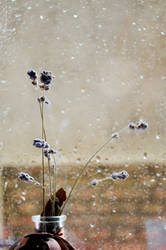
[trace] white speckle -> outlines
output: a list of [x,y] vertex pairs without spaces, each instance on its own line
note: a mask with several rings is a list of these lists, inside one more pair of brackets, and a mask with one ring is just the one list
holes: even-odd
[[74,60],[75,58],[75,56],[73,56],[72,55],[71,60]]
[[159,140],[160,139],[160,135],[156,135],[156,139]]
[[74,147],[73,152],[76,153],[78,152],[78,148],[76,147]]
[[17,18],[21,17],[21,14],[15,14],[16,19]]
[[83,41],[82,43],[81,41],[79,44],[80,47],[84,45]]
[[104,7],[101,9],[104,11],[106,11],[106,8]]
[[78,18],[78,14],[73,14],[74,19],[75,18]]
[[102,24],[98,24],[98,28],[102,28]]
[[66,112],[63,110],[61,110],[61,114],[64,114]]
[[136,22],[132,22],[132,25],[136,25]]
[[143,30],[139,27],[138,28],[137,30],[139,31],[139,32]]
[[63,10],[63,13],[66,13],[67,11],[68,10]]
[[127,84],[125,82],[121,82],[121,85],[124,86]]
[[157,165],[155,165],[155,168],[159,168],[159,166]]
[[21,199],[24,201],[27,199],[23,196],[21,196]]
[[114,209],[111,211],[114,213],[116,213],[116,210]]
[[40,19],[43,20],[45,18],[41,15],[40,14]]
[[163,31],[159,34],[164,35],[165,35],[165,31],[164,33]]
[[155,182],[155,179],[151,179],[151,182]]
[[30,10],[33,8],[30,6],[28,6],[27,9]]
[[162,175],[160,173],[156,173],[156,176],[159,177]]
[[144,75],[140,75],[140,79],[144,79]]
[[90,224],[90,227],[93,228],[96,226],[94,224]]
[[86,88],[82,88],[81,91],[83,93],[87,92],[86,91]]
[[6,80],[1,80],[1,83],[4,84],[6,83]]

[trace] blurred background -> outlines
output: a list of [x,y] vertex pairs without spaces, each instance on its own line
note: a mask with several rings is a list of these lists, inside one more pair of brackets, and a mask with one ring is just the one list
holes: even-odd
[[[1,235],[2,248],[23,235],[32,231],[31,216],[35,213],[40,213],[41,204],[39,187],[34,193],[34,186],[19,182],[17,176],[20,171],[28,172],[40,180],[40,170],[41,158],[40,151],[33,147],[33,139],[41,136],[41,126],[39,108],[37,102],[37,98],[41,93],[33,87],[27,75],[28,69],[35,69],[39,75],[44,70],[51,71],[55,76],[51,89],[47,95],[52,104],[47,105],[45,117],[48,142],[57,150],[56,159],[59,178],[58,186],[64,186],[68,192],[78,173],[94,152],[111,137],[112,133],[119,132],[120,137],[109,144],[95,156],[89,167],[80,182],[77,193],[73,196],[71,204],[65,209],[68,219],[65,225],[69,241],[79,249],[101,250],[114,249],[166,249],[166,243],[163,236],[166,232],[166,214],[165,207],[166,187],[165,164],[166,155],[165,151],[166,109],[166,73],[165,69],[166,61],[166,2],[162,0],[35,0],[0,0],[0,83],[1,87],[0,96],[0,134],[1,212]],[[125,169],[130,174],[129,178],[125,181],[102,181],[96,187],[92,187],[91,182],[95,179],[103,179],[113,172]],[[148,122],[149,128],[145,131],[132,131],[127,128],[129,123],[141,120]],[[153,241],[154,236],[159,240]]]

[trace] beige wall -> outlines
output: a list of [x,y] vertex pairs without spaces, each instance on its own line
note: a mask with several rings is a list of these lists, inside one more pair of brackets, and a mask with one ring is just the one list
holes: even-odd
[[28,69],[33,68],[39,72],[45,69],[52,71],[56,77],[48,97],[53,103],[47,107],[47,123],[48,139],[50,143],[57,148],[58,163],[73,163],[80,164],[86,161],[90,155],[96,151],[101,144],[105,142],[112,133],[118,131],[127,126],[130,121],[146,120],[149,124],[149,130],[145,132],[128,132],[127,128],[121,134],[121,138],[99,154],[102,162],[112,162],[145,161],[144,156],[145,151],[148,156],[146,160],[158,162],[165,161],[165,104],[166,82],[166,26],[165,11],[166,5],[164,0],[137,1],[133,0],[65,0],[29,1],[21,0],[1,1],[0,30],[0,83],[1,87],[0,94],[0,164],[19,165],[26,164],[30,166],[40,161],[40,154],[32,145],[33,138],[41,136],[39,111],[36,100],[38,92],[33,89],[26,75]]

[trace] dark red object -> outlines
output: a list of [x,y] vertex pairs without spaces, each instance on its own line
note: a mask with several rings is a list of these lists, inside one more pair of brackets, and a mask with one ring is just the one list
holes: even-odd
[[36,234],[32,234],[24,236],[24,238],[20,240],[15,243],[8,249],[11,250],[32,250],[36,249],[41,250],[75,250],[68,241],[67,241],[58,235],[51,234],[45,233],[38,233]]

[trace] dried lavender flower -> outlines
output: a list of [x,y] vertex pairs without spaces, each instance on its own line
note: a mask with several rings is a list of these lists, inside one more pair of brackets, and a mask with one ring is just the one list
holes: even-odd
[[123,179],[123,180],[127,179],[129,175],[127,171],[123,170],[123,171],[111,173],[113,174],[111,175],[113,180],[119,179]]
[[143,129],[144,130],[148,128],[148,123],[144,121],[140,120],[137,124],[137,128],[139,129]]
[[113,133],[112,136],[112,138],[119,138],[119,133]]
[[127,171],[124,170],[118,173],[118,177],[119,179],[123,179],[123,180],[127,179],[129,175]]
[[35,80],[37,79],[37,74],[34,70],[30,70],[26,73],[29,75],[30,79],[34,81]]
[[142,129],[144,130],[148,128],[148,123],[144,121],[141,120],[136,123],[136,124],[132,122],[129,124],[129,128],[133,130],[135,129],[139,129],[137,130]]
[[18,179],[24,182],[34,182],[34,178],[27,173],[21,172],[18,174]]
[[112,179],[116,180],[118,177],[117,178],[118,174],[119,173],[112,173],[111,177],[112,175]]
[[128,126],[129,126],[129,128],[133,130],[136,129],[136,123],[135,125],[132,121]]
[[33,144],[35,147],[40,148],[49,148],[50,147],[48,143],[42,139],[34,139]]
[[43,71],[41,74],[40,80],[42,84],[43,82],[44,86],[45,84],[48,85],[52,82],[53,78],[52,73],[50,72]]
[[37,102],[41,103],[44,102],[42,103],[50,104],[50,102],[46,97],[42,96],[36,99],[39,101]]
[[56,154],[56,151],[52,149],[49,149],[48,153],[51,154]]
[[92,186],[96,186],[98,184],[98,180],[94,179],[92,182]]

